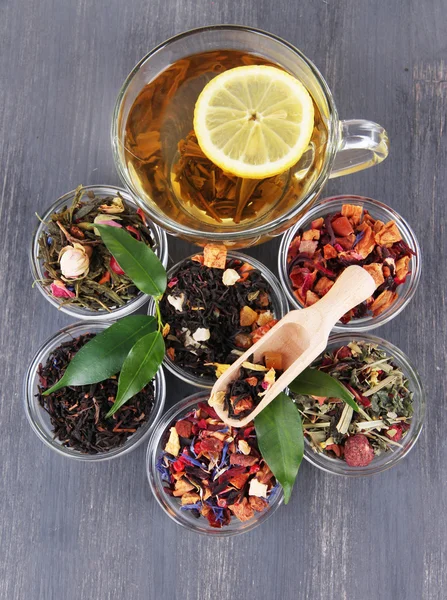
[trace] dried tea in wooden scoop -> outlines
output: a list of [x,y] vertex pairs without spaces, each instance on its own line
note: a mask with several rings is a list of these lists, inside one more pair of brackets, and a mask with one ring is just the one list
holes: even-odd
[[[374,280],[366,270],[358,266],[350,266],[343,272],[334,285],[325,296],[312,306],[302,310],[294,310],[290,312],[222,374],[213,387],[209,402],[214,408],[221,419],[227,424],[234,427],[243,427],[252,420],[310,364],[325,349],[331,329],[346,312],[371,296],[376,288]],[[225,405],[225,398],[229,385],[238,378],[241,366],[245,362],[261,363],[266,353],[281,354],[283,373],[267,390],[263,398],[250,414],[241,419],[231,418]]]

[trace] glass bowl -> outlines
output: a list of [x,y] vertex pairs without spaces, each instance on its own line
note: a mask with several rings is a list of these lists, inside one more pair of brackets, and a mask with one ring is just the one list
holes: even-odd
[[368,316],[350,321],[346,324],[338,322],[332,330],[341,332],[349,330],[360,332],[371,330],[388,322],[402,311],[411,300],[418,286],[421,274],[421,250],[414,232],[405,220],[395,211],[379,201],[360,196],[350,195],[341,195],[323,199],[319,201],[287,232],[282,237],[278,257],[278,268],[280,280],[283,288],[292,307],[298,309],[304,308],[294,294],[288,274],[287,255],[290,244],[300,229],[307,229],[312,221],[327,214],[340,212],[343,204],[353,204],[360,205],[369,211],[373,218],[386,222],[394,219],[403,239],[416,254],[412,256],[410,264],[411,272],[407,277],[405,282],[397,287],[398,298],[392,305],[377,317]]
[[[273,313],[275,318],[279,320],[288,312],[288,305],[281,286],[278,280],[275,276],[264,264],[253,258],[240,252],[227,251],[227,259],[238,259],[247,262],[260,272],[271,288],[272,292]],[[198,377],[175,364],[166,354],[163,363],[170,372],[183,381],[193,386],[209,389],[213,387],[215,380],[210,378]],[[168,281],[172,278],[183,263],[190,259],[194,254],[179,262],[170,269],[167,274]],[[153,299],[151,299],[148,306],[148,314],[152,316],[155,314],[155,304]]]
[[173,521],[191,531],[221,537],[234,535],[248,532],[265,521],[276,511],[283,501],[283,492],[280,486],[270,495],[269,508],[261,513],[255,513],[254,517],[248,521],[243,522],[233,517],[229,525],[219,529],[211,527],[205,518],[194,518],[189,511],[181,511],[180,502],[175,498],[170,496],[163,491],[163,481],[156,465],[158,458],[163,451],[162,442],[164,435],[173,423],[195,408],[199,402],[208,402],[209,392],[201,391],[185,398],[172,407],[160,420],[154,430],[149,441],[146,457],[146,468],[148,480],[152,492],[160,506]]
[[54,438],[49,416],[39,403],[36,395],[38,391],[38,378],[37,371],[39,364],[44,363],[50,353],[61,344],[75,337],[89,333],[100,333],[114,322],[79,322],[64,328],[49,338],[36,353],[29,366],[25,377],[23,393],[26,415],[32,428],[41,441],[60,455],[70,458],[89,462],[109,460],[128,453],[132,451],[146,439],[163,411],[166,394],[165,376],[161,367],[154,378],[155,399],[153,408],[149,418],[138,430],[127,439],[123,445],[110,451],[96,454],[85,454],[71,448],[63,446],[59,440]]
[[411,420],[411,425],[405,437],[400,440],[401,447],[383,453],[372,460],[370,464],[365,467],[351,467],[344,460],[329,457],[323,453],[318,453],[313,450],[309,442],[305,436],[305,446],[304,457],[308,462],[322,470],[336,475],[357,476],[372,475],[383,471],[393,466],[405,457],[414,446],[421,432],[425,416],[426,400],[419,375],[411,364],[409,359],[401,350],[391,343],[379,337],[370,334],[360,335],[346,333],[331,334],[326,350],[331,350],[351,342],[360,341],[376,344],[378,348],[386,352],[409,380],[409,389],[414,392],[413,401],[414,413]]
[[[32,237],[29,258],[32,276],[36,286],[42,295],[55,307],[74,318],[85,320],[109,320],[123,317],[131,314],[147,302],[148,296],[141,292],[132,300],[128,302],[123,306],[115,308],[109,311],[101,310],[96,311],[74,306],[61,306],[62,299],[55,298],[41,282],[44,277],[43,265],[38,257],[39,247],[38,241],[45,228],[45,223],[53,213],[61,211],[65,206],[69,206],[73,202],[76,191],[75,189],[59,198],[44,214]],[[168,245],[166,233],[148,217],[148,222],[147,226],[150,230],[155,243],[153,250],[162,263],[166,267],[168,259]],[[118,191],[127,203],[135,209],[139,208],[128,192],[122,188],[102,185],[84,186],[85,193],[91,191],[98,197],[116,196]]]

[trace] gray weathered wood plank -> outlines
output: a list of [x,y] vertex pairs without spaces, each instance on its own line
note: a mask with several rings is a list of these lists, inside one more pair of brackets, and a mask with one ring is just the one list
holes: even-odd
[[[447,524],[445,431],[447,427],[445,374],[447,324],[446,301],[446,159],[447,65],[445,0],[371,2],[367,0],[292,1],[242,0],[238,2],[163,0],[0,0],[0,276],[3,301],[0,307],[0,481],[0,598],[6,600],[100,599],[211,600],[253,596],[268,600],[410,599],[442,600],[447,586],[446,550]],[[415,362],[424,380],[428,401],[427,425],[415,450],[396,468],[368,479],[350,480],[333,477],[304,464],[291,502],[262,527],[242,537],[221,540],[205,539],[177,528],[159,509],[149,492],[144,473],[144,447],[117,461],[96,465],[72,464],[49,451],[32,435],[22,408],[22,381],[27,362],[44,339],[70,320],[50,307],[31,285],[27,255],[29,238],[35,223],[34,213],[80,183],[119,183],[111,155],[109,128],[114,99],[124,78],[140,57],[165,38],[192,27],[221,22],[246,24],[270,30],[298,46],[319,66],[333,90],[342,118],[364,117],[377,121],[389,130],[392,151],[386,162],[374,169],[328,183],[327,194],[345,192],[375,197],[395,207],[414,227],[424,251],[424,273],[419,291],[406,311],[376,333],[399,345]],[[276,270],[277,240],[249,251]],[[190,393],[192,389],[170,377],[168,384],[169,404]],[[170,238],[171,258],[176,261],[190,249],[185,243]]]

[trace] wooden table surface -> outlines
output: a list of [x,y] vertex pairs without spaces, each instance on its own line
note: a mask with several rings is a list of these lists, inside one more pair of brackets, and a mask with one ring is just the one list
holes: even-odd
[[[0,600],[229,600],[233,598],[336,600],[442,600],[447,595],[446,537],[447,531],[445,354],[446,350],[446,220],[447,6],[445,0],[312,0],[213,0],[0,0],[0,270],[3,301],[0,307],[0,388]],[[45,338],[71,321],[57,311],[32,287],[28,263],[28,248],[36,211],[41,212],[59,196],[80,184],[120,183],[112,161],[109,132],[112,107],[121,84],[135,63],[157,43],[183,30],[216,22],[246,24],[276,33],[299,47],[321,69],[334,93],[342,118],[364,117],[381,123],[390,132],[390,157],[379,167],[330,182],[326,193],[356,193],[376,198],[392,206],[411,223],[423,248],[423,277],[417,293],[407,310],[376,332],[405,350],[421,373],[428,399],[427,423],[413,452],[393,469],[369,478],[349,479],[332,476],[303,463],[292,501],[265,524],[244,536],[215,540],[184,531],[168,519],[151,496],[144,471],[144,446],[124,458],[100,464],[84,464],[64,459],[45,447],[30,430],[23,409],[22,381],[28,362]],[[276,270],[277,240],[249,251]],[[168,407],[194,390],[169,376]],[[187,244],[170,237],[170,259],[176,261],[191,250]]]

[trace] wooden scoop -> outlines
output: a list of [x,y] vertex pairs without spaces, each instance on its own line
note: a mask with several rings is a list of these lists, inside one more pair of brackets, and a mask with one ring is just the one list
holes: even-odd
[[[213,386],[209,401],[223,422],[234,427],[243,427],[252,420],[308,366],[324,351],[331,329],[344,314],[371,296],[376,289],[376,285],[370,274],[360,266],[349,266],[340,276],[326,295],[312,306],[304,309],[291,311],[223,373]],[[268,390],[262,400],[249,415],[239,420],[228,417],[228,411],[224,409],[223,395],[233,380],[237,379],[241,365],[253,356],[252,362],[260,364],[266,351],[281,353],[284,372]]]

